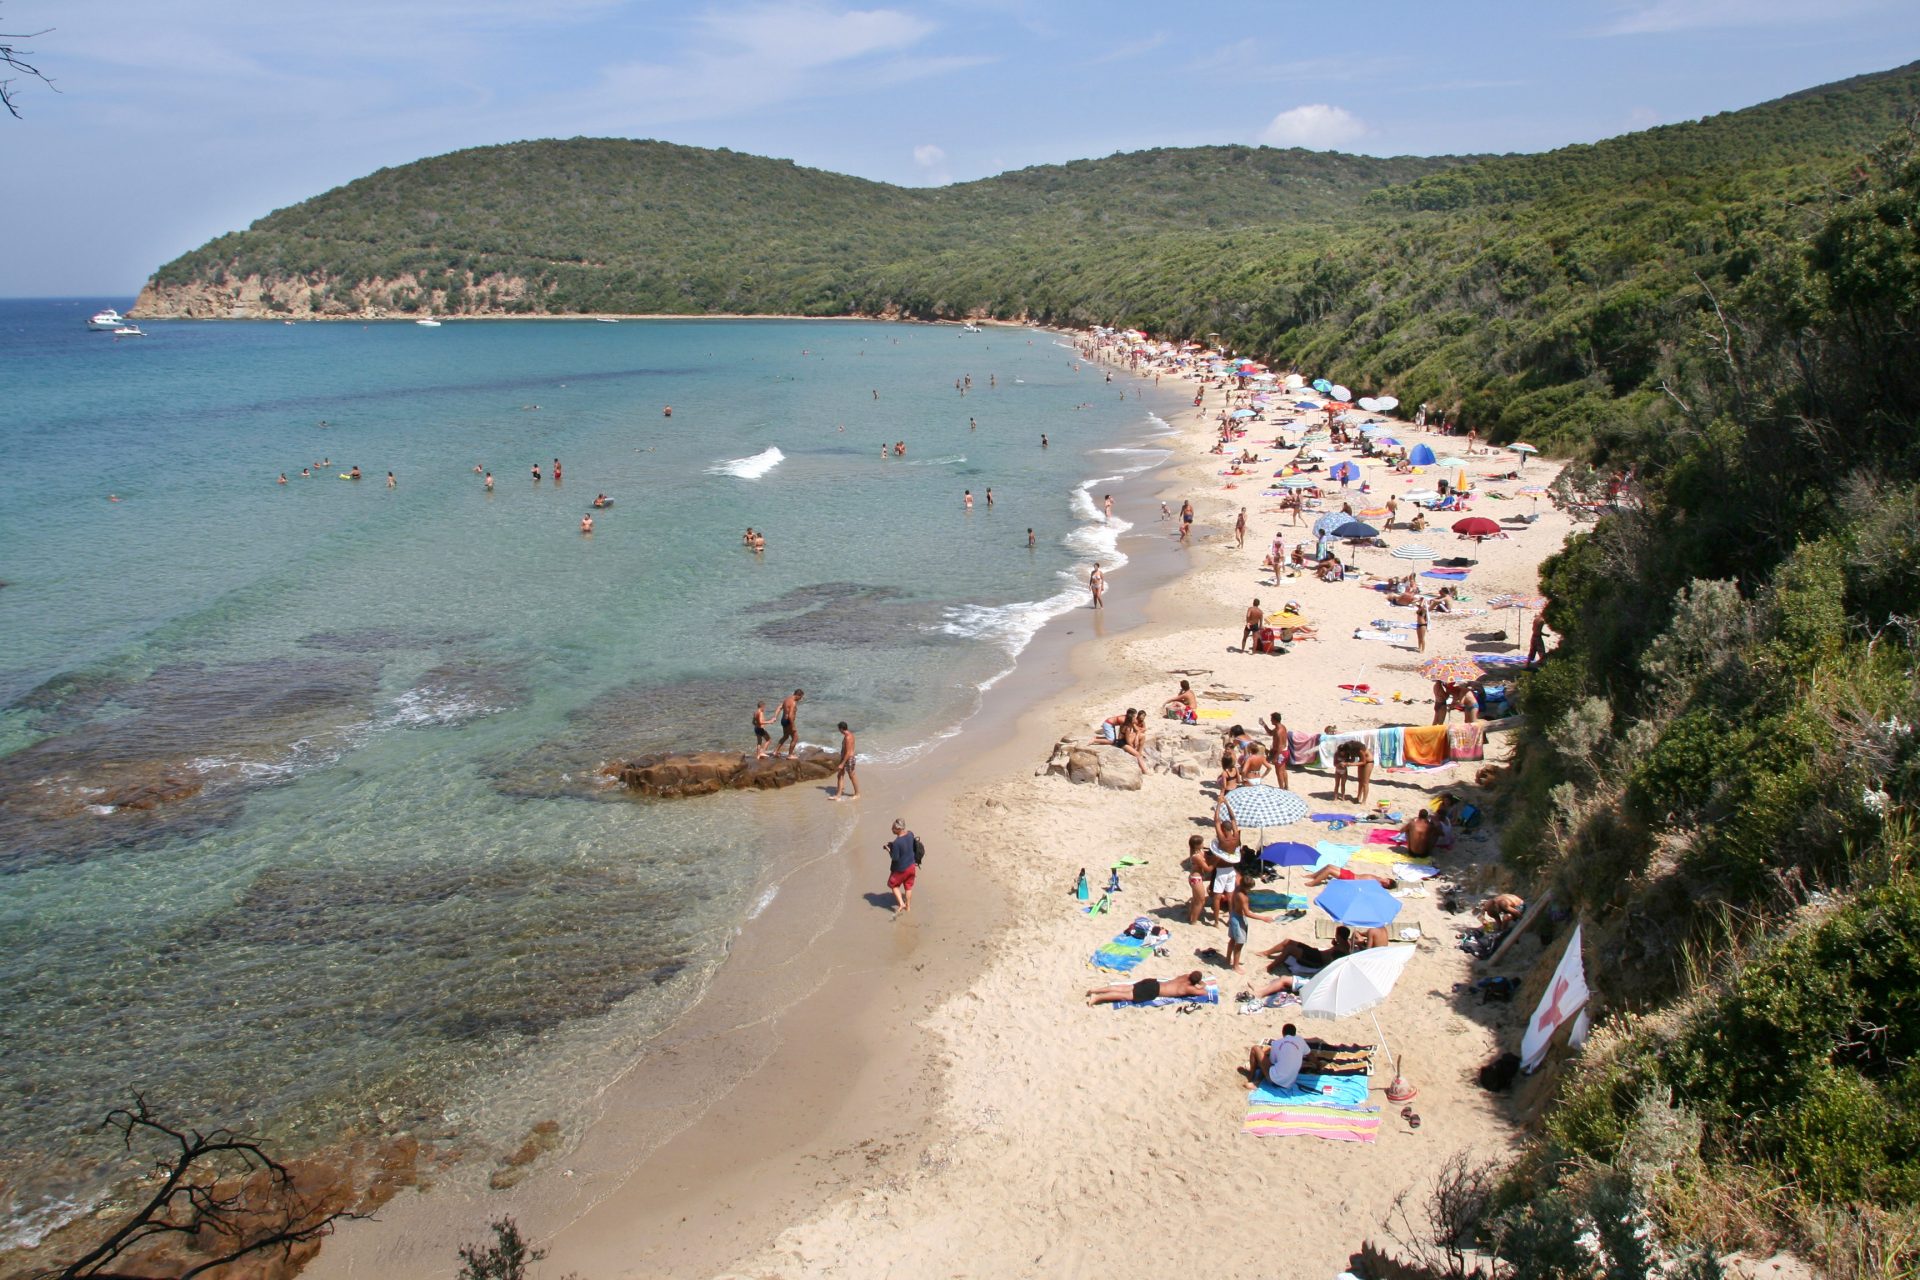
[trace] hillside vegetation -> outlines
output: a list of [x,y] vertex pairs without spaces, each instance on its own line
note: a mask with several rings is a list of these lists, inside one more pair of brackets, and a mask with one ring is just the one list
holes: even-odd
[[[1153,153],[913,193],[756,161],[780,191],[816,188],[844,222],[738,192],[695,242],[769,228],[738,260],[716,250],[702,276],[674,280],[687,298],[753,298],[778,309],[997,315],[1134,324],[1174,336],[1218,332],[1240,349],[1452,411],[1496,440],[1528,439],[1579,456],[1560,483],[1566,499],[1604,492],[1604,471],[1631,465],[1638,479],[1543,572],[1558,650],[1520,683],[1528,729],[1499,795],[1511,873],[1585,921],[1600,1027],[1584,1053],[1556,1069],[1555,1097],[1521,1162],[1490,1183],[1450,1169],[1435,1258],[1475,1242],[1498,1275],[1554,1277],[1715,1275],[1727,1249],[1796,1247],[1831,1277],[1920,1275],[1920,304],[1920,155],[1912,125],[1920,68],[1906,67],[1723,116],[1551,154],[1462,164],[1306,162],[1259,150]],[[347,281],[346,261],[308,252],[321,244],[362,244],[367,268],[419,247],[350,235],[386,218],[424,226],[414,165],[284,212],[162,270],[161,284],[283,270]],[[525,252],[502,234],[519,199],[495,185],[492,240],[473,210],[437,208],[461,254]],[[591,234],[535,300],[638,266],[599,265]],[[427,162],[477,190],[479,152]],[[551,149],[619,144],[566,143],[503,149],[538,171]],[[812,234],[804,269],[767,246]],[[696,173],[745,161],[670,150]],[[1217,202],[1212,215],[1181,204],[1188,187]]]

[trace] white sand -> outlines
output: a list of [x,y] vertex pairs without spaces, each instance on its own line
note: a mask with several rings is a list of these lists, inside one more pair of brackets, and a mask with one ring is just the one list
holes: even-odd
[[[1082,649],[1078,680],[1023,726],[1015,771],[963,793],[947,819],[968,857],[1009,888],[1016,918],[996,937],[987,970],[967,989],[924,1015],[941,1057],[900,1089],[945,1091],[919,1164],[840,1197],[731,1274],[746,1276],[1099,1276],[1139,1270],[1215,1276],[1335,1276],[1364,1240],[1380,1241],[1396,1194],[1422,1195],[1434,1169],[1459,1150],[1499,1155],[1516,1140],[1503,1103],[1475,1087],[1474,1070],[1513,1041],[1517,1009],[1479,1006],[1453,989],[1478,975],[1439,904],[1438,885],[1406,902],[1399,924],[1418,922],[1428,935],[1378,1019],[1416,1087],[1417,1131],[1383,1097],[1392,1066],[1377,1068],[1369,1101],[1384,1107],[1376,1145],[1242,1135],[1245,1088],[1236,1071],[1251,1044],[1296,1019],[1307,1036],[1374,1042],[1372,1021],[1310,1022],[1282,1009],[1239,1017],[1230,997],[1263,973],[1255,957],[1241,976],[1196,958],[1199,948],[1225,945],[1225,931],[1153,909],[1186,902],[1185,842],[1212,804],[1195,782],[1158,774],[1132,794],[1032,775],[1056,739],[1133,705],[1157,709],[1178,687],[1174,668],[1210,668],[1194,687],[1216,681],[1253,699],[1225,703],[1246,726],[1277,708],[1295,730],[1431,722],[1430,683],[1411,672],[1422,657],[1397,646],[1350,639],[1374,618],[1413,619],[1353,575],[1339,585],[1300,576],[1274,589],[1259,566],[1277,527],[1301,537],[1251,477],[1226,490],[1210,446],[1218,390],[1201,411],[1182,414],[1172,505],[1190,496],[1200,516],[1192,569],[1153,602],[1154,624]],[[1130,975],[1168,977],[1200,966],[1220,975],[1223,1004],[1195,1012],[1085,1008],[1082,991],[1121,978],[1092,968],[1089,954],[1141,913],[1173,927],[1172,954]],[[1447,531],[1456,515],[1435,516],[1426,533],[1385,535],[1480,559],[1463,589],[1479,604],[1504,591],[1534,591],[1538,563],[1563,543],[1571,523],[1543,499],[1537,522],[1478,549]],[[1236,652],[1244,610],[1255,595],[1269,608],[1294,598],[1324,637],[1278,657]],[[1460,789],[1510,750],[1511,735],[1491,734],[1487,760],[1431,773],[1378,773],[1373,797],[1406,806],[1445,789]],[[1484,617],[1433,615],[1427,656],[1462,653],[1465,634],[1503,631],[1524,651],[1528,616],[1497,610]],[[1473,903],[1497,860],[1497,831],[1480,843],[1464,840],[1437,860]],[[1129,872],[1111,914],[1089,918],[1070,895],[1080,867],[1099,885],[1116,856],[1150,858]],[[1431,482],[1368,468],[1376,493],[1351,499],[1356,510]],[[1330,775],[1295,769],[1291,786],[1317,810],[1334,808]],[[1412,707],[1345,702],[1338,684],[1358,681],[1414,699]],[[1312,915],[1290,924],[1255,922],[1249,953],[1287,936],[1312,938]],[[1478,500],[1472,515],[1529,514],[1533,502]],[[1465,446],[1407,428],[1394,435],[1446,455]],[[1125,512],[1145,537],[1172,535],[1154,512]],[[1410,566],[1369,549],[1358,563],[1387,575]],[[1245,549],[1233,549],[1232,513],[1245,504],[1251,521]],[[1327,828],[1306,822],[1267,839],[1327,839]],[[1245,443],[1271,459],[1272,426],[1259,425]],[[1509,470],[1513,454],[1477,458],[1474,473]],[[1524,482],[1550,483],[1553,465],[1535,461]],[[1479,493],[1524,483],[1476,481]]]

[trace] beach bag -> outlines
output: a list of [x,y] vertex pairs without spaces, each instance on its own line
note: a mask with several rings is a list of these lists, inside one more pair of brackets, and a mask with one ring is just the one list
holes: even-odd
[[916,833],[912,838],[915,867],[919,867],[924,861],[926,851],[924,845]]

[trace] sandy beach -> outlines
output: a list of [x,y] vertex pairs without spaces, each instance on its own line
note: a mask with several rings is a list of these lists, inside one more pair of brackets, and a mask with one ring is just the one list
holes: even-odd
[[[1403,889],[1396,929],[1418,926],[1416,955],[1378,1015],[1380,1027],[1417,1091],[1416,1128],[1382,1093],[1395,1074],[1379,1057],[1367,1101],[1382,1108],[1375,1142],[1244,1135],[1245,1081],[1236,1072],[1252,1043],[1296,1022],[1328,1042],[1376,1042],[1373,1021],[1309,1021],[1279,1007],[1242,1015],[1233,997],[1266,975],[1253,951],[1314,934],[1317,912],[1254,924],[1244,974],[1207,955],[1226,948],[1222,925],[1188,925],[1187,837],[1212,813],[1211,769],[1200,778],[1148,773],[1137,791],[1075,784],[1042,768],[1061,738],[1090,742],[1099,721],[1134,706],[1150,709],[1150,732],[1215,735],[1280,710],[1291,728],[1345,730],[1432,722],[1431,683],[1413,671],[1426,656],[1525,652],[1528,616],[1486,601],[1535,588],[1538,562],[1562,544],[1571,522],[1543,500],[1535,520],[1480,544],[1457,538],[1439,513],[1426,531],[1384,533],[1391,545],[1422,541],[1442,556],[1475,559],[1460,612],[1434,615],[1425,656],[1404,642],[1359,641],[1375,620],[1412,621],[1412,609],[1391,609],[1368,573],[1404,575],[1413,565],[1362,547],[1345,582],[1326,583],[1303,571],[1277,587],[1261,565],[1277,530],[1290,544],[1310,535],[1260,494],[1304,424],[1255,423],[1234,449],[1253,448],[1264,462],[1239,479],[1219,474],[1216,388],[1197,411],[1190,384],[1170,377],[1146,392],[1177,430],[1158,478],[1169,506],[1192,500],[1198,519],[1190,546],[1153,506],[1118,513],[1136,522],[1124,545],[1140,573],[1118,574],[1108,610],[1070,615],[1046,629],[961,733],[916,762],[863,777],[861,824],[848,846],[781,870],[782,893],[742,935],[712,991],[600,1101],[603,1119],[502,1194],[445,1190],[387,1205],[379,1223],[347,1225],[309,1275],[451,1274],[454,1246],[483,1236],[488,1218],[509,1212],[551,1253],[540,1273],[609,1276],[1095,1275],[1176,1248],[1182,1269],[1225,1276],[1335,1276],[1362,1242],[1389,1240],[1388,1219],[1455,1152],[1500,1154],[1516,1130],[1507,1105],[1474,1085],[1474,1071],[1515,1042],[1517,1003],[1480,1005],[1466,985],[1490,972],[1524,975],[1540,950],[1523,940],[1494,971],[1455,947],[1456,927],[1497,880],[1498,807],[1435,861],[1443,874]],[[1198,967],[1218,979],[1222,1002],[1185,1010],[1087,1008],[1085,989],[1137,976],[1173,977]],[[1372,791],[1398,813],[1446,791],[1482,802],[1474,779],[1499,765],[1511,735],[1490,732],[1485,757],[1428,771],[1379,770]],[[909,917],[892,918],[879,846],[898,812],[931,852]],[[1268,609],[1295,600],[1319,636],[1280,655],[1241,653],[1242,615],[1257,596]],[[1142,914],[1172,930],[1166,954],[1122,975],[1089,963],[1094,949]],[[1553,466],[1537,460],[1521,481],[1476,480],[1474,514],[1494,518],[1537,514],[1523,497],[1495,500],[1486,492],[1551,482]],[[1245,1205],[1309,1203],[1303,1230],[1273,1238],[1244,1228]],[[1160,717],[1184,672],[1218,709],[1191,728]],[[1348,496],[1356,510],[1431,483],[1432,476],[1364,472],[1374,492]],[[1120,857],[1145,861],[1122,870],[1123,891],[1090,916],[1072,894],[1082,868],[1096,896]],[[1315,811],[1357,809],[1332,802],[1332,775],[1295,768],[1289,786]],[[1267,830],[1266,839],[1359,841],[1315,823]],[[1456,453],[1465,443],[1398,426],[1394,438]],[[1514,455],[1474,455],[1470,476],[1512,470]],[[1178,572],[1143,600],[1130,586]],[[1244,548],[1233,535],[1239,509],[1250,518]]]

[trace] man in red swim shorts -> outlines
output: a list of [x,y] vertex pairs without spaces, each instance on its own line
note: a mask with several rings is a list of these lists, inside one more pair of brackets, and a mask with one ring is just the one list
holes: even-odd
[[910,910],[911,898],[917,875],[918,860],[916,847],[917,841],[901,819],[895,819],[892,825],[893,839],[884,845],[889,857],[890,872],[887,884],[894,897],[896,918]]

